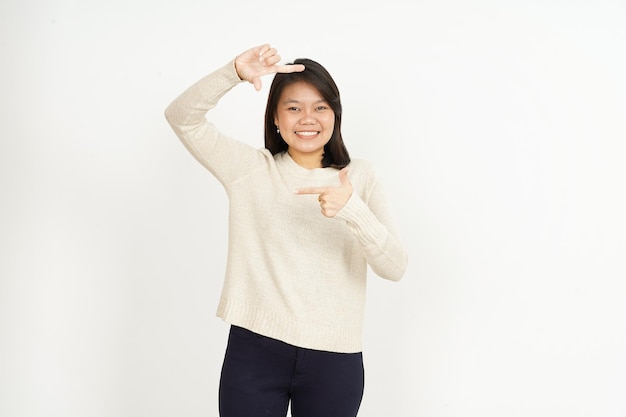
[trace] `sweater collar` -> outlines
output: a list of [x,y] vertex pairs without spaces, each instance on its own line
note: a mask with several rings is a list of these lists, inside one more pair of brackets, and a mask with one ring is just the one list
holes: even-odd
[[301,166],[296,163],[289,154],[287,151],[279,153],[275,157],[277,164],[284,168],[285,172],[291,176],[310,179],[313,178],[322,179],[326,179],[337,175],[338,170],[334,168],[317,168],[309,169]]

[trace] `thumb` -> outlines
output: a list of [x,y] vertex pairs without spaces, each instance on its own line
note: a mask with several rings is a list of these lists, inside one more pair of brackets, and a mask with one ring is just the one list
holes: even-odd
[[256,91],[260,91],[262,87],[262,83],[261,78],[257,76],[253,78],[252,82]]
[[339,171],[339,176],[340,182],[342,186],[351,186],[350,182],[348,179],[348,174],[349,170],[346,166]]

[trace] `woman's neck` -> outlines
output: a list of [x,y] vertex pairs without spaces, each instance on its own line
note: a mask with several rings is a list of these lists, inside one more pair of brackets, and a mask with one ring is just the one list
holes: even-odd
[[305,154],[297,152],[293,152],[293,151],[289,149],[288,152],[293,161],[304,168],[309,169],[322,168],[322,160],[323,154]]

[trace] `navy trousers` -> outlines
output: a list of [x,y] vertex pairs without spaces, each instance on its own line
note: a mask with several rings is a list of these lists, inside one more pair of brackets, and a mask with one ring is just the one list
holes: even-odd
[[220,417],[285,417],[291,401],[291,416],[296,417],[356,417],[362,400],[364,385],[364,373],[362,353],[335,353],[301,348],[257,334],[241,327],[231,326],[228,342],[221,375],[219,394]]

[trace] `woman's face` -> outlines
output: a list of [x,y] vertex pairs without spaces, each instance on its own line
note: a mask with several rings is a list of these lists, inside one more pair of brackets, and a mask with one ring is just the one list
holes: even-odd
[[325,145],[330,139],[334,129],[335,116],[333,111],[315,87],[303,81],[299,81],[284,88],[278,103],[274,120],[275,125],[280,129],[280,134],[288,146],[288,152],[294,161],[305,168],[320,168]]

